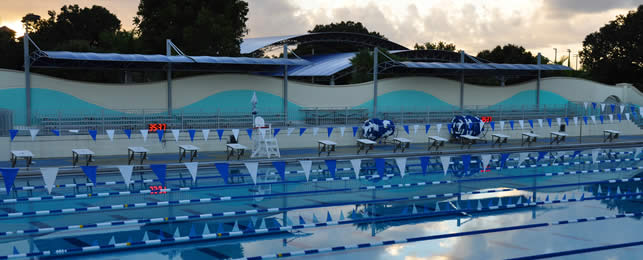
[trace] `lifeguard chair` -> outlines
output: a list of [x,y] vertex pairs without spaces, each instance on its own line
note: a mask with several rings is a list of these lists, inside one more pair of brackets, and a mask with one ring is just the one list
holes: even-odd
[[254,125],[253,130],[258,132],[253,139],[253,150],[250,158],[265,157],[270,158],[271,156],[280,157],[280,153],[277,139],[273,136],[273,132],[272,128],[270,124],[266,125],[264,119],[261,117],[256,117],[254,120]]

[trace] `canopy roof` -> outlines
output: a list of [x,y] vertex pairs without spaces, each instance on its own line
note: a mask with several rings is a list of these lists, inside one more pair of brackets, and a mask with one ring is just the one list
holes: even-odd
[[394,42],[378,37],[366,34],[342,32],[323,32],[321,33],[311,33],[295,35],[269,37],[253,38],[243,39],[243,40],[240,46],[241,54],[247,54],[252,53],[258,50],[277,46],[301,44],[319,42],[337,42],[346,44],[350,44],[362,47],[378,47],[393,50],[408,50],[408,48]]

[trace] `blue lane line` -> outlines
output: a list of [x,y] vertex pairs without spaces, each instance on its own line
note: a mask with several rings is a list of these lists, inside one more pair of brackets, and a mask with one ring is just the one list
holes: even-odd
[[592,252],[606,250],[643,245],[643,241],[632,242],[626,243],[616,244],[586,248],[564,251],[556,252],[529,256],[513,258],[509,258],[508,260],[529,260],[549,258],[563,256],[573,255]]

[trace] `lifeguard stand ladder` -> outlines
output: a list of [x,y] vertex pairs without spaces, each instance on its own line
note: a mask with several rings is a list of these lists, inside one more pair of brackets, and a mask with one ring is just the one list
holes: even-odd
[[264,119],[261,117],[256,117],[254,121],[254,129],[258,130],[258,134],[253,138],[253,150],[250,158],[258,158],[265,157],[269,158],[272,156],[276,157],[280,157],[280,153],[277,139],[273,135],[271,125],[266,126]]

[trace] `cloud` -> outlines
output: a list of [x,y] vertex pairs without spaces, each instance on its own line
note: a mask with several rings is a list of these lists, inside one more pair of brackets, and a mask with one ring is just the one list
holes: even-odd
[[299,10],[289,2],[284,0],[276,1],[254,0],[247,0],[249,9],[247,26],[249,30],[248,38],[285,35],[299,34],[304,33],[313,28],[307,18],[299,14]]
[[545,0],[544,2],[546,7],[553,11],[557,10],[562,12],[571,13],[593,13],[602,12],[614,9],[621,9],[625,8],[630,9],[635,8],[642,3],[641,1],[635,0]]

